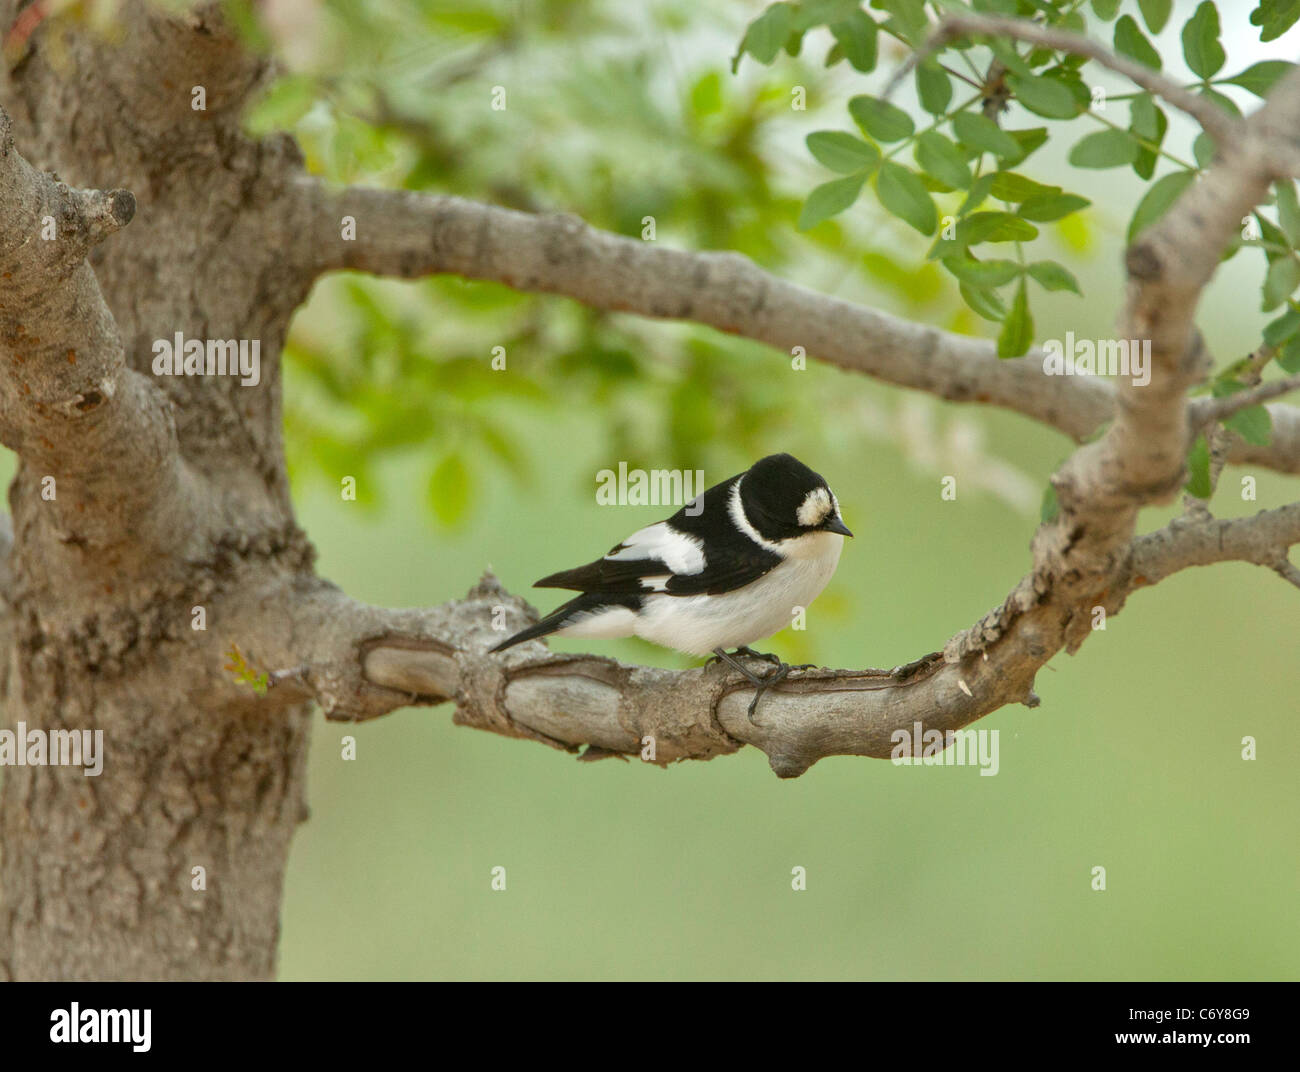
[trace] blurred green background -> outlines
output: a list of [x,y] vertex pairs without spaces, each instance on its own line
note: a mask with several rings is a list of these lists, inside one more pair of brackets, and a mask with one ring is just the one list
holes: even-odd
[[[312,816],[293,842],[284,907],[280,976],[287,979],[771,978],[1116,979],[1295,978],[1300,972],[1300,816],[1296,592],[1263,568],[1229,565],[1186,572],[1136,596],[1073,657],[1059,656],[1038,677],[1041,708],[1006,707],[976,725],[1000,731],[1000,773],[830,758],[793,782],[777,781],[758,751],[666,770],[613,760],[583,765],[561,752],[451,726],[451,707],[405,710],[368,725],[317,724],[308,779]],[[1024,571],[1046,478],[1071,450],[1067,439],[1009,414],[936,402],[815,364],[794,372],[788,356],[701,329],[640,321],[452,279],[397,283],[338,276],[323,280],[296,320],[286,365],[286,425],[299,518],[320,550],[319,570],[360,600],[395,606],[425,606],[463,595],[488,565],[518,594],[544,573],[580,563],[670,510],[596,506],[595,472],[610,466],[702,469],[711,485],[770,452],[790,450],[828,478],[856,535],[803,631],[767,644],[791,660],[887,668],[935,649],[1001,601]],[[566,211],[630,236],[653,214],[660,243],[739,250],[800,283],[963,332],[996,331],[963,309],[950,279],[922,261],[927,243],[864,196],[849,213],[798,235],[800,201],[825,175],[802,144],[814,129],[848,129],[844,100],[877,89],[905,52],[884,42],[876,75],[822,64],[823,50],[729,71],[730,54],[762,3],[349,3],[273,4],[248,32],[287,61],[291,73],[250,116],[251,129],[293,128],[316,171],[336,179],[453,192],[522,208]],[[1078,275],[1085,296],[1036,295],[1037,338],[1110,335],[1120,299],[1123,233],[1143,185],[1128,170],[1078,173],[1064,162],[1074,132],[1045,146],[1022,171],[1085,192],[1094,206],[1035,243]],[[1247,354],[1271,315],[1257,312],[1264,259],[1243,254],[1228,264],[1204,299],[1199,322],[1221,366]],[[1258,471],[1259,502],[1240,502],[1238,469],[1227,470],[1211,509],[1232,517],[1300,498],[1300,480]],[[1295,33],[1261,46],[1244,6],[1224,5],[1229,66],[1295,55]],[[637,641],[556,641],[553,646],[671,667],[689,661]],[[1178,28],[1195,5],[1179,5],[1158,45],[1179,77]],[[1166,145],[1186,155],[1194,131],[1173,117]],[[340,501],[341,476],[359,476],[360,502]],[[507,88],[506,112],[488,109],[489,88]],[[958,476],[957,501],[940,500],[942,476]],[[808,88],[808,111],[790,108],[793,84]],[[507,373],[488,367],[496,345],[508,351]],[[357,737],[356,761],[340,759],[342,736]],[[1242,761],[1244,735],[1258,739],[1258,759]],[[1090,889],[1095,865],[1107,868],[1106,892]],[[807,868],[807,891],[791,890],[794,866]],[[507,890],[491,890],[495,866],[507,868]],[[1168,509],[1143,516],[1145,530],[1173,516]]]

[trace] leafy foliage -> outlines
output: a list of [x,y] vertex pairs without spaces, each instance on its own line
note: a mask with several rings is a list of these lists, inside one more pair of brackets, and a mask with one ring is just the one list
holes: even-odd
[[[665,0],[651,15],[589,0],[518,5],[500,0],[467,0],[457,5],[338,3],[311,59],[275,82],[248,119],[253,131],[293,130],[313,171],[333,181],[374,183],[478,197],[523,210],[576,212],[597,226],[635,237],[653,217],[660,241],[745,253],[775,272],[799,277],[811,254],[838,279],[852,276],[967,332],[986,320],[1003,356],[1023,354],[1032,345],[1038,292],[1080,292],[1079,282],[1047,243],[1074,240],[1093,207],[1085,194],[1094,169],[1130,169],[1138,185],[1126,230],[1130,239],[1158,220],[1211,163],[1216,147],[1203,133],[1184,146],[1171,143],[1165,102],[1099,72],[1081,57],[990,39],[958,38],[918,65],[904,88],[884,100],[883,85],[902,60],[925,42],[936,16],[960,9],[1023,17],[1112,43],[1122,53],[1173,76],[1229,112],[1265,94],[1294,65],[1278,60],[1233,65],[1222,44],[1223,5],[1205,0],[1175,23],[1172,0],[794,0],[768,5],[741,31],[728,11],[723,29],[739,44],[730,60],[711,47],[677,47],[705,19],[690,0]],[[605,454],[638,465],[727,468],[758,451],[776,429],[822,429],[818,415],[846,403],[831,379],[811,377],[796,395],[752,371],[759,347],[692,327],[675,332],[490,285],[443,279],[396,283],[343,275],[325,280],[297,320],[285,352],[287,441],[294,480],[355,475],[362,503],[376,499],[375,467],[391,453],[420,453],[432,518],[455,525],[472,513],[480,483],[495,469],[525,482],[531,469],[521,430],[532,411],[562,405],[596,417]],[[1300,209],[1288,185],[1229,253],[1257,247],[1265,260],[1260,306],[1282,314],[1270,326],[1279,366],[1300,366],[1300,319],[1291,303],[1300,280]],[[808,123],[806,173],[783,174],[771,149],[775,131],[791,129],[790,86],[839,98],[844,124]],[[1262,0],[1250,15],[1263,40],[1272,40],[1300,19],[1300,0]],[[1064,143],[1079,178],[1065,187],[1037,179],[1035,156],[1051,138]],[[231,9],[255,45],[280,46],[250,0],[231,0]],[[511,87],[507,111],[487,108],[483,89],[498,83]],[[1231,423],[1242,435],[1267,435],[1257,413]],[[1180,63],[1151,42],[1166,29],[1182,52]],[[508,376],[491,368],[496,347],[507,356]],[[898,221],[898,235],[876,227],[880,214]]]
[[[846,108],[859,133],[825,130],[807,136],[814,158],[843,176],[812,190],[799,225],[811,229],[856,206],[862,190],[874,190],[878,205],[919,233],[940,235],[929,252],[959,284],[959,292],[972,312],[999,325],[998,352],[1007,358],[1025,353],[1033,341],[1028,282],[1048,290],[1081,291],[1065,266],[1022,248],[1040,237],[1039,223],[1061,224],[1090,207],[1089,198],[1063,188],[1035,184],[1028,159],[1050,136],[1073,140],[1068,162],[1079,170],[1129,168],[1147,188],[1136,196],[1127,231],[1130,240],[1161,217],[1212,161],[1215,146],[1203,133],[1192,146],[1191,159],[1164,146],[1169,126],[1164,104],[1146,90],[1106,95],[1086,59],[1042,48],[968,36],[951,41],[916,68],[916,108],[866,92],[848,98]],[[873,71],[885,38],[912,51],[926,39],[930,24],[921,0],[872,0],[869,6],[811,1],[769,6],[743,38],[735,62],[746,54],[761,63],[779,63],[779,50],[753,28],[779,19],[792,55],[819,26],[831,28],[828,67],[855,54],[873,61],[852,65],[864,74]],[[1159,71],[1167,66],[1150,37],[1163,31],[1173,15],[1173,0],[1092,0],[1086,12],[1080,0],[947,0],[929,5],[935,15],[963,10],[1033,18],[1041,24],[1110,41],[1118,53]],[[1241,108],[1218,88],[1232,86],[1262,97],[1292,64],[1265,60],[1226,76],[1219,4],[1203,0],[1179,29],[1182,61],[1195,78],[1188,87],[1237,115]],[[1231,251],[1254,244],[1264,251],[1268,269],[1262,291],[1265,310],[1285,303],[1300,285],[1294,233],[1260,215],[1261,238],[1246,238]],[[1300,19],[1299,0],[1264,0],[1250,17],[1269,41]],[[1278,212],[1298,221],[1291,188],[1279,193]],[[1129,122],[1123,126],[1114,116],[1118,102],[1128,102]],[[994,243],[1013,243],[1014,257],[1003,256]],[[1074,135],[1058,124],[1081,128]]]
[[[319,42],[311,64],[276,81],[247,120],[253,131],[291,130],[304,149],[310,170],[331,180],[458,194],[527,211],[565,211],[627,237],[642,237],[645,217],[654,217],[659,242],[685,247],[736,250],[793,279],[811,262],[945,315],[957,310],[956,286],[943,287],[932,267],[910,265],[888,237],[849,243],[835,221],[802,236],[791,226],[802,210],[807,226],[846,210],[865,185],[853,176],[880,154],[875,142],[842,131],[808,143],[833,180],[805,202],[772,178],[771,130],[790,116],[788,85],[751,70],[732,80],[713,31],[690,0],[666,0],[652,15],[588,0],[521,5],[505,0],[470,0],[449,8],[411,3],[334,5],[335,34]],[[773,359],[762,347],[700,328],[666,328],[492,285],[444,278],[399,282],[342,274],[323,280],[296,319],[285,350],[286,443],[294,482],[312,480],[336,494],[341,476],[352,475],[361,504],[377,505],[387,458],[416,455],[431,520],[457,526],[473,515],[482,484],[496,472],[526,484],[536,463],[525,439],[532,416],[561,406],[595,434],[602,456],[647,468],[670,466],[729,474],[771,448],[773,435],[828,436],[821,415],[850,403],[828,370],[809,369],[800,392],[753,371]],[[846,64],[874,68],[875,22],[848,2],[832,27]],[[801,29],[797,10],[746,36],[745,53],[768,55],[787,16]],[[793,58],[809,88],[833,74]],[[509,88],[506,110],[491,110],[487,90],[497,83]],[[679,49],[676,43],[698,33],[710,46]],[[496,346],[505,352],[506,372],[491,367]],[[250,33],[260,25],[249,7]]]

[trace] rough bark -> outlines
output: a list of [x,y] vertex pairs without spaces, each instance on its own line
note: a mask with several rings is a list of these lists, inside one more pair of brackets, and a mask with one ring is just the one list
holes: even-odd
[[[457,722],[596,756],[636,753],[653,736],[656,762],[709,758],[754,744],[782,777],[798,775],[827,754],[888,755],[894,728],[955,729],[1009,702],[1034,703],[1033,675],[1055,652],[1080,646],[1094,604],[1117,612],[1129,594],[1183,568],[1237,558],[1295,577],[1285,552],[1300,540],[1300,505],[1233,522],[1195,516],[1135,540],[1137,512],[1176,493],[1191,432],[1216,413],[1185,398],[1208,360],[1191,325],[1196,302],[1235,223],[1292,167],[1300,121],[1300,78],[1284,79],[1262,111],[1224,135],[1235,147],[1127,255],[1130,288],[1119,334],[1153,339],[1154,381],[1143,390],[1042,374],[1039,356],[998,362],[992,347],[799,288],[734,255],[676,252],[595,231],[570,217],[531,216],[454,199],[365,190],[332,193],[306,177],[290,140],[244,138],[237,117],[270,68],[243,50],[212,7],[179,18],[127,1],[120,37],[69,32],[50,50],[36,24],[15,67],[0,76],[0,143],[0,438],[21,460],[10,494],[12,521],[0,514],[0,697],[6,726],[103,729],[107,758],[99,779],[67,767],[7,768],[0,797],[0,975],[18,978],[267,978],[273,973],[282,877],[291,833],[302,815],[309,700],[334,719],[372,718],[407,704],[455,701]],[[550,656],[539,642],[489,657],[495,607],[512,628],[532,612],[486,577],[464,599],[426,610],[396,611],[360,605],[314,574],[311,546],[293,521],[281,445],[279,355],[289,319],[320,272],[346,267],[401,276],[448,271],[650,316],[691,319],[949,399],[993,403],[1036,418],[1081,441],[1113,417],[1106,435],[1075,452],[1056,478],[1062,513],[1034,537],[1032,570],[995,612],[903,669],[803,672],[765,697],[756,725],[744,715],[751,690],[719,666],[671,673],[585,656]],[[261,382],[151,375],[152,342],[174,336],[261,341]],[[1273,404],[1274,442],[1264,448],[1228,443],[1229,459],[1300,473],[1300,410]],[[233,642],[273,676],[265,697],[235,683],[222,667]],[[358,218],[358,242],[339,241],[341,216]],[[14,23],[15,0],[0,0],[0,31]],[[36,238],[47,215],[59,225],[55,241]],[[192,87],[206,90],[206,111],[191,109]],[[205,608],[207,630],[191,629],[193,607]],[[206,869],[206,891],[191,888],[192,868]]]
[[[245,632],[271,580],[310,571],[311,549],[294,525],[282,458],[277,356],[289,317],[309,283],[277,271],[275,249],[285,238],[274,200],[299,167],[291,145],[281,140],[253,145],[237,131],[238,115],[266,63],[247,56],[211,11],[177,21],[128,4],[119,45],[88,32],[66,35],[48,56],[38,27],[26,56],[0,87],[16,144],[0,162],[0,331],[3,335],[0,434],[21,460],[10,494],[14,542],[5,564],[0,698],[7,726],[102,728],[107,760],[98,779],[70,767],[8,767],[0,800],[0,972],[20,978],[266,978],[273,972],[282,879],[290,834],[302,815],[308,707],[300,704],[269,711],[222,671],[224,647]],[[151,376],[151,343],[178,331],[197,338],[261,339],[264,384],[252,390],[224,380]],[[132,197],[71,191],[28,167],[23,158],[76,186],[130,189],[137,209],[132,225],[92,252],[91,244],[131,217]],[[208,111],[191,110],[190,89],[206,87]],[[59,225],[54,242],[38,237],[45,214]],[[190,889],[195,865],[207,868],[207,891]],[[206,607],[208,630],[190,629],[194,606]],[[56,499],[41,498],[43,476],[55,477]]]

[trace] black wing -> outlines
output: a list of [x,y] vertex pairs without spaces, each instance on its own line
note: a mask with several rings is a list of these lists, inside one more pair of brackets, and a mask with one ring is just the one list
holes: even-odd
[[535,587],[552,587],[612,594],[639,594],[661,592],[673,595],[720,594],[753,582],[779,564],[781,557],[757,544],[737,528],[728,510],[732,487],[740,477],[735,477],[704,492],[700,509],[691,503],[668,520],[641,529],[610,550],[605,557],[583,566],[550,575],[536,582]]

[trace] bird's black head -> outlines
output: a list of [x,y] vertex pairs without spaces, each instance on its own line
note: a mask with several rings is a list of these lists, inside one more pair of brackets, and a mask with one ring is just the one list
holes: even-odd
[[740,485],[740,503],[746,519],[764,540],[775,542],[819,532],[829,532],[852,536],[840,516],[838,501],[823,478],[791,455],[782,453],[768,456],[758,461],[743,475]]

